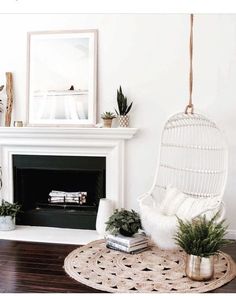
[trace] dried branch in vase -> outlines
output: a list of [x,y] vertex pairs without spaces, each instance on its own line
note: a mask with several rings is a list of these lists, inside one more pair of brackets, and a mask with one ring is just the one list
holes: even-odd
[[11,72],[7,72],[6,75],[6,85],[7,103],[5,119],[5,126],[9,127],[11,123],[11,118],[13,102],[13,83],[12,74]]
[[[3,103],[1,98],[0,101],[0,112],[3,112]],[[4,89],[4,85],[1,85],[0,88],[0,92]]]

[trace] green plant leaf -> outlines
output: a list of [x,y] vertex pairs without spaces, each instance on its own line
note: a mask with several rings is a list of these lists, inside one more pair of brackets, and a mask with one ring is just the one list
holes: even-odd
[[141,220],[139,214],[133,210],[129,211],[129,210],[122,209],[120,210],[116,209],[112,215],[111,215],[106,223],[106,231],[108,231],[113,234],[115,230],[116,234],[120,229],[122,229],[130,233],[131,234],[138,232],[138,230],[142,228],[141,224]]
[[119,114],[117,110],[115,110],[118,116],[119,115],[126,115],[130,110],[132,106],[132,102],[128,107],[127,102],[127,97],[125,97],[122,91],[121,85],[120,87],[117,91],[117,103],[119,112]]
[[10,216],[14,218],[20,210],[21,206],[17,203],[10,203],[4,200],[2,200],[0,207],[0,216]]
[[207,257],[218,253],[222,246],[231,243],[231,241],[224,239],[226,232],[227,226],[224,225],[225,220],[224,220],[217,224],[215,221],[218,214],[217,214],[209,220],[211,221],[207,221],[205,216],[199,217],[190,222],[191,221],[183,221],[177,217],[178,223],[178,230],[174,238],[176,242],[187,254],[191,254],[203,257]]

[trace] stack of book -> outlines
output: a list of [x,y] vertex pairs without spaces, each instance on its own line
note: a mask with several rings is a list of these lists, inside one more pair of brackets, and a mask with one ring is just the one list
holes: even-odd
[[148,249],[148,237],[144,234],[136,233],[138,234],[135,234],[131,237],[127,237],[120,234],[116,235],[112,235],[110,234],[106,236],[106,247],[112,249],[132,254],[138,253]]

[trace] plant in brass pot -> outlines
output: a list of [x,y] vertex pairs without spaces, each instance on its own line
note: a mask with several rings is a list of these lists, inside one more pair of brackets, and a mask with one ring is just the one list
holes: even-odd
[[136,233],[138,232],[138,230],[142,228],[139,214],[133,210],[129,211],[129,210],[122,209],[120,210],[116,209],[113,214],[109,217],[109,220],[105,223],[107,224],[106,229],[107,232],[108,230],[111,234],[115,234],[115,235],[119,233],[125,236],[131,236]]
[[101,118],[103,119],[103,123],[105,128],[111,128],[112,124],[112,120],[117,117],[115,115],[115,114],[111,112],[105,112],[101,114]]
[[231,241],[224,239],[226,232],[227,228],[224,224],[225,220],[218,223],[215,221],[218,215],[218,213],[208,221],[207,220],[205,215],[197,218],[191,221],[184,221],[178,218],[178,222],[179,226],[175,238],[176,243],[187,253],[186,268],[186,275],[193,280],[203,281],[208,280],[212,278],[214,273],[214,256],[218,254],[221,247],[227,244],[231,243]]
[[19,204],[15,203],[10,203],[6,201],[2,200],[0,207],[0,230],[11,230],[15,229],[15,218],[17,214],[20,210],[21,206]]
[[120,87],[118,91],[117,89],[117,98],[118,112],[115,108],[115,110],[119,118],[119,126],[122,127],[128,127],[129,125],[129,118],[128,114],[130,111],[132,107],[133,102],[130,102],[132,103],[128,105],[127,101],[127,97],[124,96],[121,86]]

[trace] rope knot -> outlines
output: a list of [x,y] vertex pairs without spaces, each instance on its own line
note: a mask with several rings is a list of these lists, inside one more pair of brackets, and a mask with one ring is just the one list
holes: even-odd
[[188,104],[185,109],[185,114],[190,114],[188,113],[193,114],[194,112],[194,108],[193,104]]

